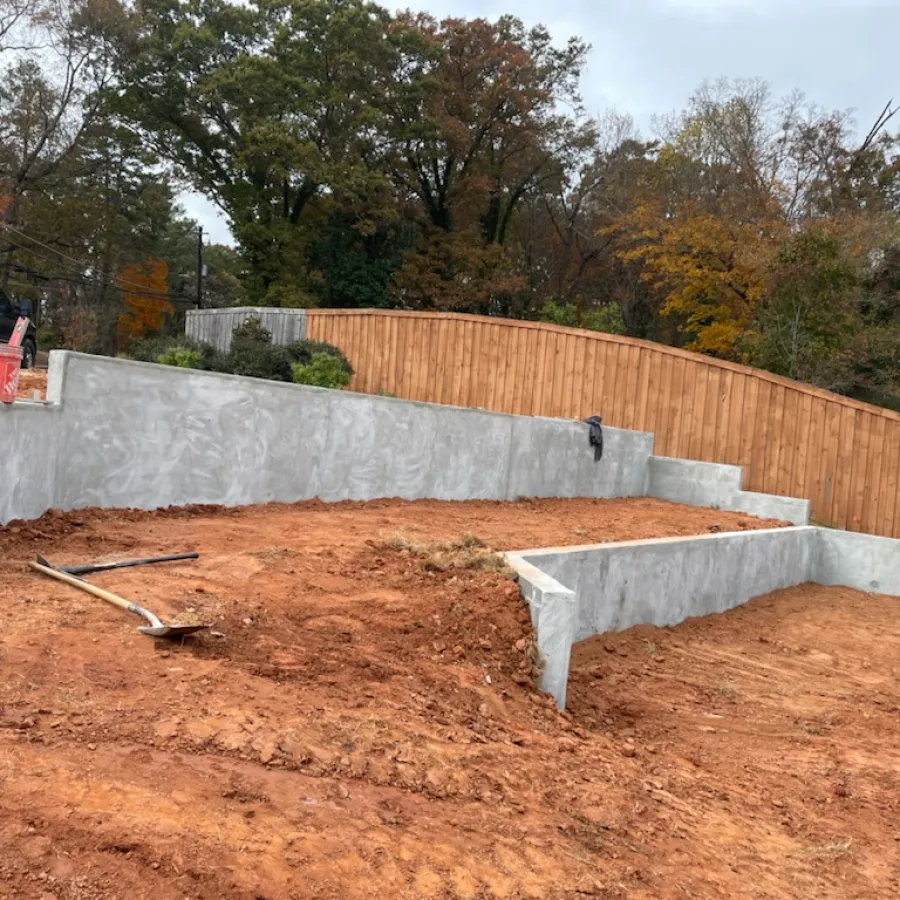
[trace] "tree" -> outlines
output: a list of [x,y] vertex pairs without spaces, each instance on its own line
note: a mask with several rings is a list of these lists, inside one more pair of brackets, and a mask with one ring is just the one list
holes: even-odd
[[119,317],[117,331],[120,350],[126,349],[132,340],[159,331],[165,314],[174,315],[174,308],[166,295],[168,267],[163,260],[148,258],[142,264],[125,267],[119,274],[117,282],[124,294],[126,311]]
[[205,248],[204,257],[207,273],[204,279],[204,307],[215,308],[238,305],[242,302],[243,290],[241,280],[241,262],[238,253],[231,247],[219,244],[212,244]]
[[642,206],[616,226],[619,235],[627,238],[619,252],[623,261],[639,261],[645,268],[641,277],[660,291],[664,298],[661,314],[675,319],[689,349],[728,359],[738,356],[737,341],[750,322],[763,291],[763,274],[759,265],[777,230],[777,223],[736,223],[725,217],[700,213],[691,205],[686,205],[675,217],[661,217],[653,207]]
[[522,267],[528,272],[534,307],[543,311],[549,303],[564,309],[574,308],[581,323],[596,315],[607,324],[623,322],[627,333],[642,337],[656,336],[652,328],[659,315],[650,288],[639,280],[635,264],[621,260],[616,253],[616,238],[607,230],[638,202],[647,171],[653,164],[655,145],[638,140],[631,118],[609,111],[597,124],[594,143],[572,150],[558,176],[527,197],[527,209],[516,226]]
[[381,308],[395,305],[391,289],[391,279],[416,237],[415,229],[408,222],[385,220],[362,227],[355,216],[345,208],[334,207],[321,217],[310,243],[308,257],[310,268],[310,291],[318,306],[330,308]]
[[[410,203],[421,229],[420,252],[427,258],[421,262],[408,253],[403,273],[397,276],[398,291],[406,303],[415,295],[431,305],[460,301],[458,287],[473,278],[500,277],[494,289],[487,285],[473,289],[482,299],[469,305],[476,308],[509,309],[511,283],[504,271],[511,265],[505,248],[516,214],[528,193],[558,173],[562,154],[574,145],[590,142],[591,125],[583,121],[577,87],[588,46],[574,38],[561,49],[555,46],[545,28],[526,29],[520,20],[506,15],[497,21],[448,19],[439,23],[427,14],[399,18],[398,28],[414,30],[422,36],[421,52],[408,63],[409,80],[418,89],[399,92],[388,100],[394,149],[390,175],[401,197]],[[411,286],[417,273],[428,273],[429,288]],[[433,291],[435,277],[449,285]],[[576,112],[567,115],[559,111],[566,104]],[[451,233],[447,248],[437,246]]]
[[[108,76],[107,62],[101,43],[93,36],[91,24],[98,12],[92,0],[70,0],[56,4],[33,0],[7,0],[11,4],[0,11],[0,194],[5,200],[0,206],[0,225],[15,226],[22,223],[22,205],[28,195],[52,192],[62,180],[62,172],[99,116],[100,92]],[[0,284],[7,289],[17,248],[10,240],[4,249],[4,264]]]
[[245,288],[252,299],[280,303],[293,291],[301,301],[308,291],[304,219],[313,201],[327,194],[353,208],[364,207],[386,182],[374,162],[381,151],[382,117],[380,99],[392,90],[401,35],[388,32],[389,13],[366,0],[262,0],[251,6],[233,5],[221,0],[146,0],[115,39],[118,78],[122,86],[118,111],[191,181],[228,215],[246,265]]
[[404,264],[394,275],[393,292],[399,306],[409,309],[433,308],[461,312],[502,315],[506,313],[513,297],[525,289],[525,279],[515,271],[503,247],[498,244],[483,244],[477,233],[455,230],[448,233],[438,229],[430,229],[415,250],[407,252]]
[[900,387],[900,307],[891,258],[897,251],[882,248],[896,246],[897,226],[882,218],[879,228],[868,216],[847,215],[808,222],[803,229],[788,236],[766,267],[764,290],[751,327],[744,339],[751,363],[784,376],[843,393],[855,394],[868,391],[896,392]]

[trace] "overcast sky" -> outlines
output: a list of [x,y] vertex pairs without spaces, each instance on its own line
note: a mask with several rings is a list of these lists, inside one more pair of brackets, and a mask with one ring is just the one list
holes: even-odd
[[[599,113],[610,106],[631,114],[642,132],[649,135],[651,116],[682,108],[692,91],[705,79],[760,76],[770,82],[778,95],[800,88],[814,103],[828,108],[855,109],[860,126],[865,131],[888,100],[895,96],[900,100],[900,72],[896,63],[900,41],[900,0],[514,0],[421,0],[387,5],[427,10],[436,16],[481,17],[493,18],[512,11],[529,25],[543,23],[559,41],[576,34],[593,46],[581,88],[589,113]],[[226,223],[202,197],[185,198],[185,209],[208,229],[213,241],[231,242]]]

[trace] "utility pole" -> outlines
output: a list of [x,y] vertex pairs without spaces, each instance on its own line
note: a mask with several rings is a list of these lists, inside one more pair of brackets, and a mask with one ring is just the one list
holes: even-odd
[[203,229],[202,225],[198,227],[197,267],[197,288],[196,301],[198,310],[203,308]]

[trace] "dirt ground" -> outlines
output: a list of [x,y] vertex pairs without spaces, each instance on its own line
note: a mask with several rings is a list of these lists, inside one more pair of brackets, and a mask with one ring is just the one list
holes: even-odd
[[22,399],[44,399],[46,396],[48,372],[46,369],[35,369],[22,370],[20,373],[17,394],[17,398]]
[[[900,891],[900,686],[900,634],[895,599],[807,586],[761,598],[737,611],[667,629],[638,629],[585,642],[574,649],[569,711],[562,715],[532,686],[532,635],[515,586],[499,570],[456,568],[424,545],[472,534],[497,550],[763,526],[749,517],[641,500],[498,503],[374,503],[53,515],[0,530],[0,897],[87,900],[467,898],[825,898],[889,898]],[[155,642],[133,630],[138,620],[25,569],[37,552],[60,564],[195,549],[202,555],[196,562],[94,575],[91,580],[164,614],[211,621],[216,632],[174,643]]]

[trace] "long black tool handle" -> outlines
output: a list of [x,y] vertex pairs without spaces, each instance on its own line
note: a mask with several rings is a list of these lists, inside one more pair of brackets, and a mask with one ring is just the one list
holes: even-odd
[[138,559],[90,565],[72,566],[65,567],[61,566],[56,567],[59,571],[73,575],[79,575],[108,570],[167,562],[195,559],[199,558],[199,553],[195,552],[190,553]]

